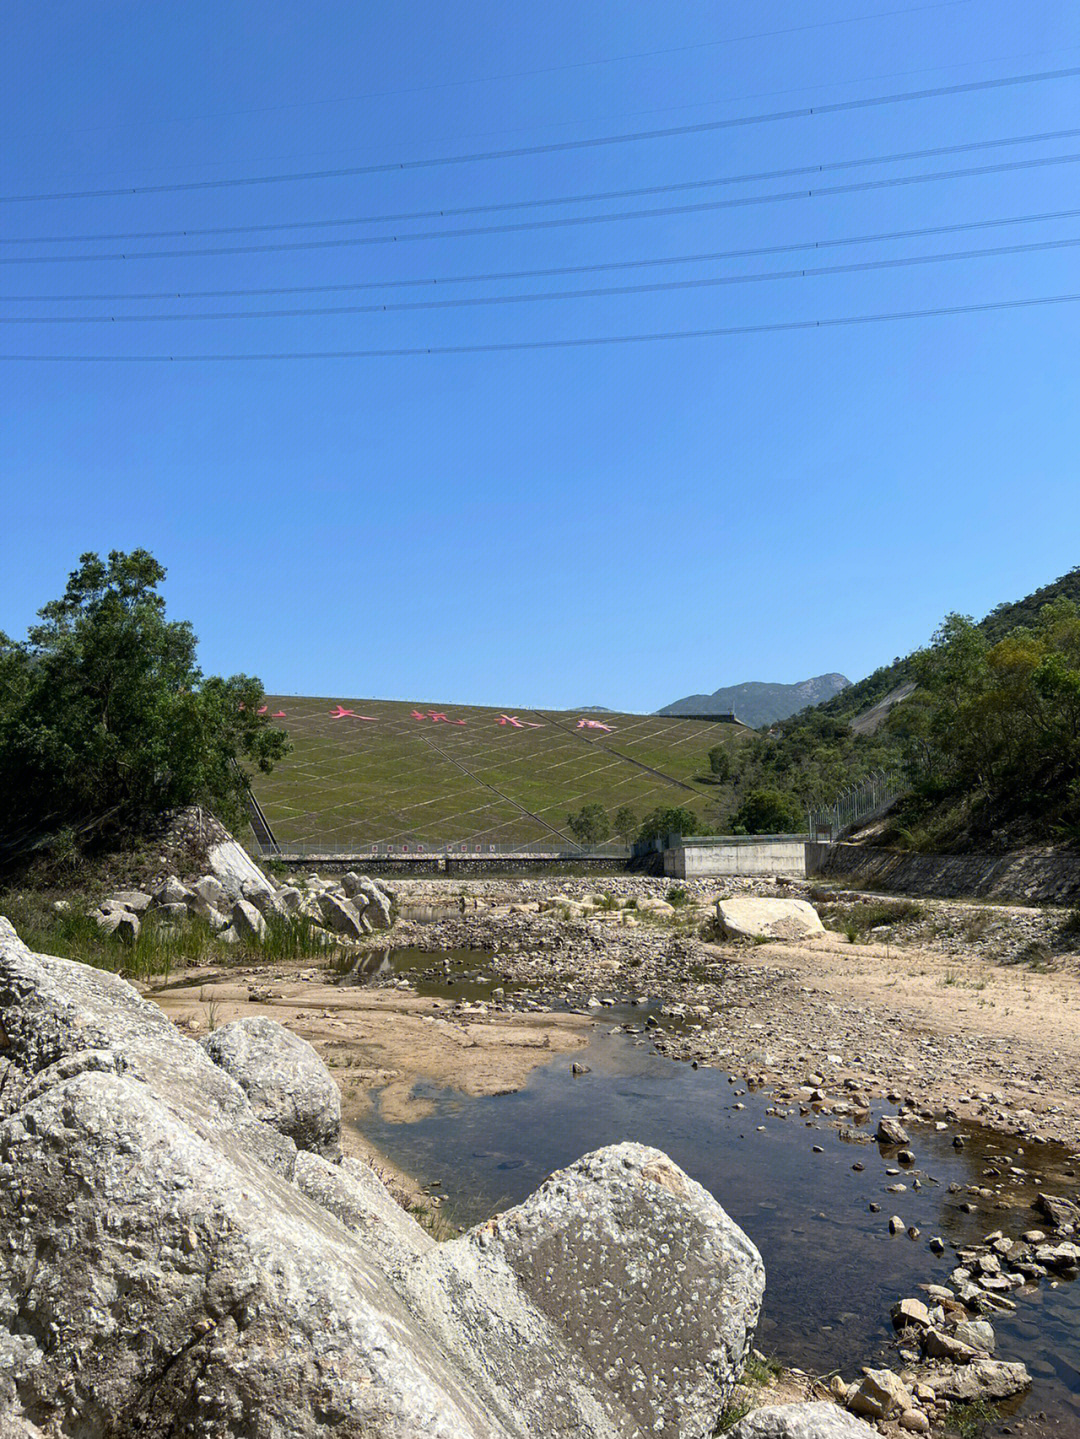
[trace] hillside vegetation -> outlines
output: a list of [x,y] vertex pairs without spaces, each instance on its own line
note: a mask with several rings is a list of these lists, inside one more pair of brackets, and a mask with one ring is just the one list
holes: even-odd
[[[1080,578],[1080,566],[1022,600],[999,606],[980,622],[956,615],[948,616],[928,647],[883,667],[822,704],[793,717],[746,744],[717,797],[718,812],[735,828],[749,793],[768,790],[804,807],[830,802],[839,791],[877,769],[905,768],[913,785],[912,797],[897,808],[883,841],[930,849],[1061,841],[1080,834]],[[876,729],[859,733],[851,725],[888,697],[911,685],[914,690],[892,707]]]

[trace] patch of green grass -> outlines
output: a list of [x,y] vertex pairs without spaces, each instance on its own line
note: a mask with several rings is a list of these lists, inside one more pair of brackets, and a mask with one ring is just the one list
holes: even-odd
[[685,888],[678,886],[673,886],[666,893],[665,898],[667,902],[676,908],[683,907],[689,903],[689,897]]
[[0,912],[10,920],[23,942],[34,951],[76,961],[138,980],[169,977],[174,969],[209,963],[226,964],[256,961],[279,962],[309,958],[327,959],[330,953],[320,931],[304,915],[267,916],[265,937],[227,945],[206,921],[193,916],[174,926],[152,912],[141,915],[139,933],[132,943],[101,931],[84,896],[70,899],[66,909],[56,910],[49,896],[31,891],[0,893]]
[[899,925],[918,921],[924,916],[923,908],[915,901],[900,899],[830,906],[822,920],[827,927],[843,934],[849,943],[862,943],[865,939],[875,937],[875,931],[882,931],[882,939]]
[[716,1436],[728,1433],[743,1418],[750,1412],[753,1407],[752,1400],[745,1398],[736,1398],[728,1402],[717,1419],[716,1426],[713,1432]]
[[767,1356],[756,1351],[751,1351],[745,1365],[742,1377],[740,1382],[760,1386],[768,1384],[782,1372],[783,1367],[780,1361],[774,1356]]
[[999,1420],[1000,1416],[998,1409],[986,1400],[981,1398],[968,1403],[953,1404],[944,1417],[945,1432],[961,1439],[980,1439],[990,1425]]

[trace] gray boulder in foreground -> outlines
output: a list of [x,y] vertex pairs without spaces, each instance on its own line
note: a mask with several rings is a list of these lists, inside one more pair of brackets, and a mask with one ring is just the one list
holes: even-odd
[[599,1151],[551,1177],[530,1200],[448,1244],[436,1245],[355,1160],[336,1166],[305,1152],[259,1119],[243,1088],[156,1008],[115,976],[30,952],[0,919],[0,1398],[0,1430],[95,1439],[194,1434],[220,1439],[591,1439],[705,1439],[732,1391],[761,1299],[761,1257],[715,1201],[660,1152],[630,1143]]
[[809,902],[795,899],[777,899],[746,896],[717,901],[717,919],[722,930],[728,938],[752,938],[763,937],[785,940],[799,940],[825,934],[824,927],[816,911]]
[[877,1430],[830,1402],[806,1402],[792,1404],[767,1406],[752,1412],[739,1421],[728,1432],[728,1439],[874,1439]]
[[312,1045],[276,1022],[260,1015],[233,1021],[207,1035],[201,1043],[212,1059],[243,1088],[258,1118],[293,1140],[297,1148],[331,1156],[338,1155],[341,1113],[339,1089]]

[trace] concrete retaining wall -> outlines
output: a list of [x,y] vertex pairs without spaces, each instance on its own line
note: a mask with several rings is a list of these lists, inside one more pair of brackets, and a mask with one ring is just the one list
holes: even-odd
[[664,873],[670,877],[682,879],[729,876],[781,875],[804,878],[806,871],[806,842],[801,840],[760,838],[736,843],[696,844],[669,848],[664,853]]
[[584,857],[580,859],[543,856],[500,857],[427,855],[422,857],[410,856],[375,856],[363,854],[319,857],[309,856],[294,860],[286,853],[281,859],[294,870],[323,875],[340,874],[351,870],[379,878],[425,878],[439,876],[520,876],[618,874],[659,872],[659,856],[634,859]]
[[1073,855],[1017,852],[1010,854],[922,855],[843,843],[806,845],[808,874],[840,879],[872,889],[941,898],[986,898],[1028,903],[1072,903],[1080,899],[1080,856]]

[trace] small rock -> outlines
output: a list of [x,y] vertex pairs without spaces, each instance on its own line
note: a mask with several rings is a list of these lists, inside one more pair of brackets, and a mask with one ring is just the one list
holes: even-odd
[[880,1143],[888,1145],[903,1145],[909,1143],[909,1135],[897,1118],[884,1114],[879,1121],[875,1136]]

